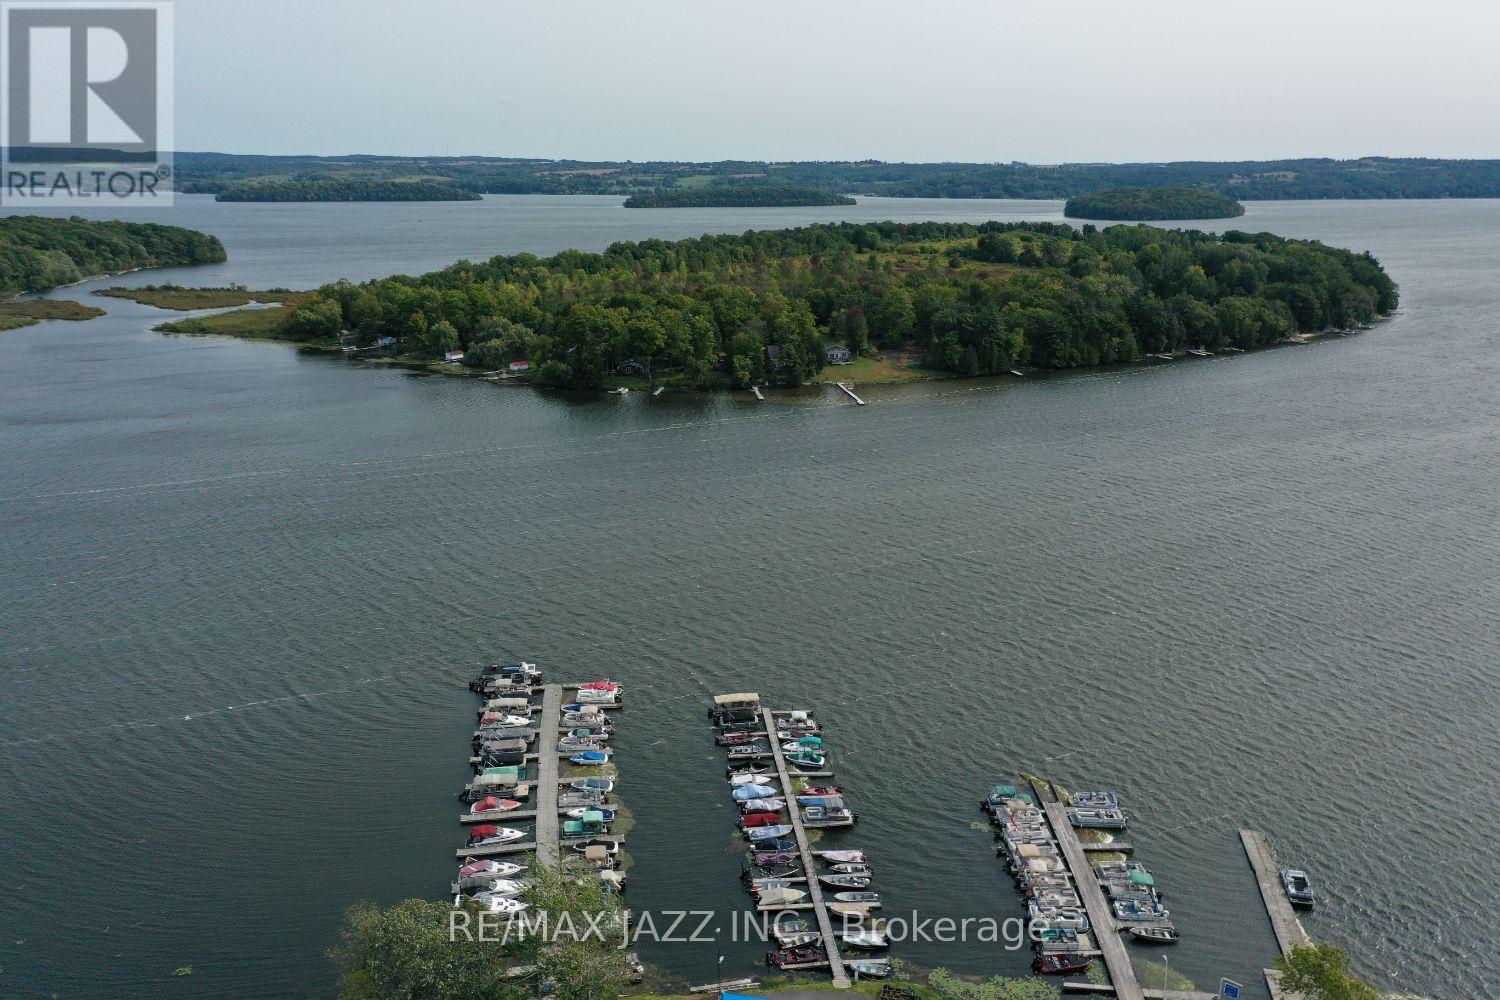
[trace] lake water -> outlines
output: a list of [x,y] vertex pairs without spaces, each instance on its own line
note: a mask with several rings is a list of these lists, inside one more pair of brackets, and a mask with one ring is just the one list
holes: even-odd
[[[1234,224],[1375,252],[1403,287],[1403,314],[1365,335],[1248,355],[1053,377],[867,388],[865,408],[822,390],[760,403],[741,396],[574,397],[361,367],[269,344],[159,336],[160,311],[86,292],[119,283],[290,285],[433,269],[455,259],[839,219],[1061,219],[1058,202],[865,200],[849,209],[623,211],[615,198],[502,197],[438,205],[223,205],[190,196],[156,218],[220,235],[228,264],[130,275],[53,293],[104,305],[109,316],[0,334],[0,864],[0,992],[6,995],[278,997],[331,994],[337,973],[324,957],[349,903],[443,896],[461,838],[455,820],[474,699],[463,683],[483,663],[527,657],[559,679],[610,673],[630,687],[620,740],[625,798],[637,813],[630,904],[638,910],[742,906],[720,759],[709,747],[702,712],[711,693],[756,688],[775,705],[818,709],[861,824],[836,840],[873,851],[889,912],[1009,917],[1021,912],[974,805],[991,782],[1020,769],[1122,792],[1138,857],[1156,872],[1183,938],[1170,963],[1210,990],[1223,974],[1254,986],[1276,948],[1235,830],[1253,825],[1318,880],[1323,905],[1305,921],[1314,937],[1347,945],[1376,984],[1444,997],[1500,996],[1493,810],[1499,802],[1500,372],[1500,202],[1265,203]],[[900,948],[917,965],[1020,974],[1028,958],[981,944]],[[684,980],[707,981],[716,953],[704,945],[645,950]],[[755,974],[757,948],[730,947],[727,972]]]

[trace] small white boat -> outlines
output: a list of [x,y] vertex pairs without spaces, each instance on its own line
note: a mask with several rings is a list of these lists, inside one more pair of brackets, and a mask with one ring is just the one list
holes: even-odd
[[507,898],[511,898],[521,895],[530,887],[529,883],[523,880],[501,878],[489,881],[488,887],[474,894],[476,898],[493,896]]
[[504,916],[516,916],[528,909],[528,904],[514,898],[498,896],[487,896],[485,897],[474,897],[476,901],[480,902],[489,912]]
[[865,853],[860,850],[826,850],[813,852],[817,856],[827,861],[838,863],[861,864],[865,863]]
[[850,931],[846,931],[842,936],[843,943],[852,948],[867,950],[883,950],[890,946],[889,938],[885,933],[872,929],[856,929]]

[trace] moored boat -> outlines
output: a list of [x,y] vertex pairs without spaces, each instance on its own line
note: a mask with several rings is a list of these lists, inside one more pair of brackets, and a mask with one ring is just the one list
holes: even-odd
[[879,893],[868,891],[847,891],[834,893],[834,899],[839,902],[873,905],[880,902]]
[[522,840],[529,836],[526,832],[518,829],[491,825],[480,825],[471,828],[469,834],[468,847],[485,847],[502,845]]
[[775,840],[779,840],[786,837],[793,832],[793,827],[789,824],[775,824],[745,830],[745,835],[754,843]]
[[860,928],[844,931],[842,935],[842,942],[848,947],[867,951],[882,950],[890,947],[890,939],[885,933],[875,929],[868,929]]
[[1306,909],[1312,909],[1315,905],[1315,900],[1308,875],[1303,870],[1287,868],[1281,871],[1280,875],[1284,889],[1289,901],[1295,907]]
[[829,862],[863,864],[866,860],[863,850],[823,850],[811,852],[817,856]]
[[852,960],[845,963],[847,969],[855,974],[855,978],[868,978],[881,979],[888,978],[892,973],[892,964],[888,958],[862,958]]
[[593,790],[607,793],[613,791],[614,785],[613,779],[601,777],[576,778],[570,782],[570,787],[576,790],[585,791]]
[[1040,974],[1067,974],[1081,971],[1087,968],[1092,961],[1090,956],[1056,954],[1043,954],[1035,957],[1032,964],[1033,970]]
[[819,884],[832,888],[846,890],[864,890],[870,886],[872,879],[866,876],[831,874],[818,876]]
[[1179,932],[1169,923],[1153,925],[1134,925],[1128,928],[1133,938],[1145,943],[1172,944],[1177,942],[1180,938]]
[[573,754],[568,757],[569,762],[581,766],[601,766],[607,764],[610,758],[609,752],[605,751],[592,750]]

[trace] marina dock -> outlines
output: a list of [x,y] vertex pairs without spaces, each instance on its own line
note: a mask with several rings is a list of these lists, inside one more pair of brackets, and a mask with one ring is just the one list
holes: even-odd
[[[1311,939],[1297,918],[1295,912],[1286,896],[1280,877],[1280,868],[1265,834],[1258,831],[1240,829],[1240,837],[1258,884],[1264,905],[1283,956],[1289,956],[1293,948],[1312,945]],[[1267,968],[1263,970],[1268,989],[1274,1000],[1295,1000],[1296,995],[1283,991],[1280,987],[1276,970]]]
[[834,986],[847,989],[851,982],[839,951],[837,938],[818,879],[812,876],[817,870],[809,841],[796,800],[796,792],[777,736],[773,710],[762,707],[761,712],[766,735],[772,749],[782,791],[787,800],[788,810],[804,872],[808,875],[807,890],[827,955]]
[[558,862],[559,813],[558,808],[559,764],[557,749],[563,688],[559,685],[550,684],[543,687],[542,710],[538,728],[538,779],[535,791],[537,816],[535,831],[535,841],[538,863],[554,867]]
[[1123,1000],[1144,1000],[1144,994],[1122,939],[1118,924],[1068,817],[1065,806],[1057,800],[1051,789],[1034,786],[1039,802],[1047,817],[1058,845],[1071,872],[1079,894],[1087,910],[1092,936],[1106,963],[1115,995]]

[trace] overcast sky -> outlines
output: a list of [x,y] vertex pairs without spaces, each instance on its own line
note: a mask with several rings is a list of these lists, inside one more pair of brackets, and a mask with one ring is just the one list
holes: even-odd
[[606,159],[856,159],[1056,162],[1385,155],[1500,157],[1500,3],[1464,1],[1211,0],[961,0],[891,3],[880,0],[637,0],[633,3],[554,0],[176,0],[176,144],[179,149],[271,153],[479,154]]

